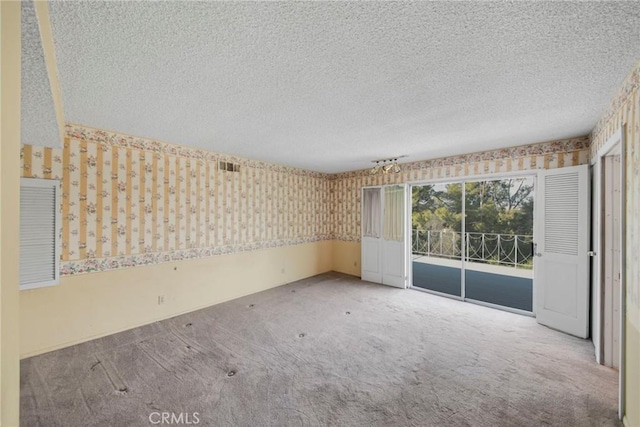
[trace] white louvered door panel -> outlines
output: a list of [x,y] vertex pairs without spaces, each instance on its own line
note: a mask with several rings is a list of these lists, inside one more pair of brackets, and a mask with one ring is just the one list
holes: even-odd
[[536,292],[536,315],[539,323],[585,339],[589,332],[589,259],[588,255],[589,233],[589,196],[588,165],[581,166],[541,171],[538,180],[536,254],[534,266],[534,276]]
[[20,210],[20,289],[28,289],[57,284],[59,279],[59,181],[55,180],[21,178]]

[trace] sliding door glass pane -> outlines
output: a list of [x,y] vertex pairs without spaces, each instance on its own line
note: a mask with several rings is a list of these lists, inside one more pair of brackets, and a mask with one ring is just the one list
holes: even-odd
[[532,312],[533,253],[532,255],[534,199],[534,178],[514,178],[510,179],[465,182],[465,298]]
[[462,264],[461,255],[462,184],[458,183],[412,186],[412,252],[413,286],[451,295],[461,296],[461,270]]

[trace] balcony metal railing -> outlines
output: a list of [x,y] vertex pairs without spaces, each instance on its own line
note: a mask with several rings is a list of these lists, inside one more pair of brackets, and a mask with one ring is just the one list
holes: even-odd
[[[468,232],[465,236],[465,248],[464,255],[466,261],[509,266],[517,268],[532,268],[533,252],[533,235],[522,235],[487,233]],[[461,245],[462,239],[462,233],[448,230],[422,230],[412,229],[412,254],[454,259],[460,259],[462,255]]]

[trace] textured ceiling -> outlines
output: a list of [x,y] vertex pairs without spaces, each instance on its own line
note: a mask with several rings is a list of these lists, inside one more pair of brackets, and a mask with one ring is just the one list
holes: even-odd
[[640,8],[637,2],[490,2],[256,2],[53,2],[50,7],[66,121],[324,172],[336,172],[368,167],[373,159],[407,155],[410,161],[588,134],[625,76],[640,57]]
[[55,112],[53,98],[46,66],[38,22],[34,7],[33,1],[26,0],[21,3],[21,53],[21,143],[38,146],[61,147],[61,139]]

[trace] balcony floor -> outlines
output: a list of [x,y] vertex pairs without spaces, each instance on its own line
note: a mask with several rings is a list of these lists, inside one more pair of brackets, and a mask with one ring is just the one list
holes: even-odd
[[[530,312],[533,307],[533,270],[517,269],[512,267],[466,262],[465,293],[466,298]],[[414,255],[413,264],[413,286],[456,296],[461,296],[461,261],[432,257]]]

